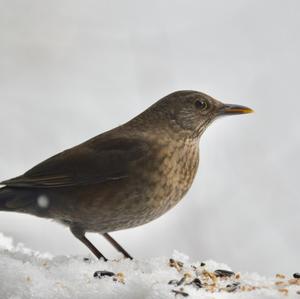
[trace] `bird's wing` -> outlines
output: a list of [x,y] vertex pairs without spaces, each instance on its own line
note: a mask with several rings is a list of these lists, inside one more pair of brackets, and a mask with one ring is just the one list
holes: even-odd
[[149,153],[149,145],[143,141],[123,138],[106,139],[96,138],[85,143],[65,151],[50,158],[39,164],[31,169],[23,175],[0,183],[9,187],[51,188],[78,186],[96,184],[114,180],[120,180],[129,176],[132,164],[142,159],[145,159]]

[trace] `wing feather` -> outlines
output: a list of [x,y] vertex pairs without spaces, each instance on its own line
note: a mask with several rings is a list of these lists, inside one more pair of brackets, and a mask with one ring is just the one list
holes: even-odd
[[100,137],[92,139],[87,142],[58,154],[48,159],[34,167],[21,176],[1,182],[0,184],[12,187],[49,188],[55,188],[85,185],[97,184],[113,180],[120,180],[129,176],[132,165],[137,161],[146,157],[148,153],[149,145],[143,141],[137,139],[123,138],[101,138],[101,134]]

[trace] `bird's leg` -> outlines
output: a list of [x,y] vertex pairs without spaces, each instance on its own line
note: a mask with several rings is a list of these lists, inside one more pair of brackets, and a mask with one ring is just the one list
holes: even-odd
[[74,236],[78,239],[89,248],[94,255],[99,259],[103,258],[105,260],[103,261],[108,261],[106,257],[85,237],[85,231],[77,227],[70,227],[70,229]]
[[133,259],[126,250],[111,237],[108,233],[105,233],[102,235],[106,238],[105,239],[109,241],[112,246],[113,244],[113,247],[123,254],[125,258]]

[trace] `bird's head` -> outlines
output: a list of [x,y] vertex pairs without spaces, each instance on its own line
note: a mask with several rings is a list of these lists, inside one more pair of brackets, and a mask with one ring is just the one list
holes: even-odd
[[189,138],[199,138],[206,128],[216,119],[222,116],[244,114],[253,112],[253,110],[244,106],[229,104],[225,104],[203,93],[195,91],[177,91],[166,96],[157,102],[144,112],[144,116],[152,118],[152,121],[160,123],[160,127],[165,125],[169,130],[180,133],[181,136],[185,136]]

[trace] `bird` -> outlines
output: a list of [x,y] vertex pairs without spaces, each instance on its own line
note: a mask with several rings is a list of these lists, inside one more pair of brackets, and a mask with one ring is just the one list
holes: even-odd
[[91,242],[85,235],[89,232],[99,233],[126,258],[133,258],[109,233],[139,226],[154,220],[166,213],[182,199],[193,183],[199,164],[199,147],[201,136],[212,122],[222,116],[250,113],[254,110],[244,106],[224,103],[204,93],[191,90],[180,90],[163,97],[147,109],[129,121],[123,124],[49,158],[29,170],[22,175],[0,182],[0,211],[24,213],[57,221],[68,227],[74,236],[89,248],[98,259],[108,260]]

